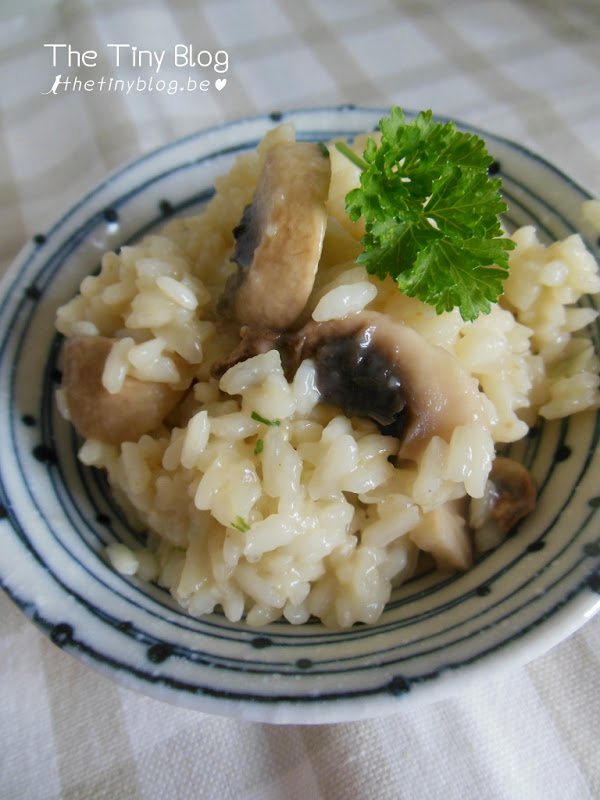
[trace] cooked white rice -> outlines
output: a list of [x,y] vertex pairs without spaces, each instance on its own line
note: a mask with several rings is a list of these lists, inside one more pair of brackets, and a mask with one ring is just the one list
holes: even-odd
[[83,280],[80,294],[57,312],[57,328],[63,335],[103,335],[117,338],[104,369],[103,384],[110,393],[119,392],[127,376],[177,385],[195,381],[187,398],[158,430],[118,446],[87,439],[78,454],[83,463],[105,469],[119,499],[135,512],[150,532],[148,547],[134,552],[117,543],[107,549],[116,570],[159,581],[192,616],[209,613],[219,606],[228,619],[257,626],[282,618],[299,625],[314,615],[332,627],[375,622],[389,598],[391,589],[413,574],[420,550],[428,550],[431,527],[438,524],[451,539],[462,521],[452,509],[464,497],[482,498],[497,445],[523,438],[538,414],[551,419],[599,405],[598,359],[584,329],[597,315],[592,309],[575,305],[583,295],[600,290],[597,265],[578,235],[545,247],[530,226],[515,232],[510,274],[500,303],[473,322],[464,323],[457,310],[440,315],[419,301],[399,294],[392,280],[378,281],[354,263],[363,225],[350,222],[344,210],[344,196],[358,181],[359,170],[333,148],[328,227],[319,272],[306,312],[316,320],[331,320],[367,308],[400,320],[457,358],[479,384],[491,425],[471,424],[456,428],[448,442],[434,435],[418,462],[390,463],[400,444],[365,419],[348,419],[337,408],[320,402],[313,362],[304,360],[291,383],[286,380],[276,349],[230,367],[218,383],[209,376],[212,361],[229,353],[239,340],[237,327],[219,321],[214,308],[231,268],[232,230],[252,196],[266,151],[277,142],[294,140],[293,128],[284,124],[267,135],[255,153],[241,156],[230,173],[217,181],[216,194],[201,217],[173,221],[160,233],[103,258],[100,275]]

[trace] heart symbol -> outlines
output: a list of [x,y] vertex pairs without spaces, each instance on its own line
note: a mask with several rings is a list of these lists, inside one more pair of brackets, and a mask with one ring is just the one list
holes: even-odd
[[220,78],[215,81],[215,86],[218,91],[221,91],[224,87],[228,81],[224,78]]

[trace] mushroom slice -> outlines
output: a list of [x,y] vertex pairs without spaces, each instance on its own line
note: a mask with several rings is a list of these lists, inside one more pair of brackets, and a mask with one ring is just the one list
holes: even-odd
[[513,459],[497,455],[493,462],[489,478],[492,485],[493,500],[491,510],[491,514],[501,531],[506,534],[523,518],[533,510],[536,504],[537,488],[531,472],[523,465]]
[[464,503],[461,499],[447,502],[433,510],[423,515],[418,525],[408,533],[409,538],[422,550],[431,554],[434,558],[438,569],[443,572],[465,571],[471,567],[473,562],[472,542],[463,512]]
[[104,337],[71,337],[66,339],[64,346],[64,364],[62,385],[70,418],[77,432],[83,437],[96,439],[113,444],[119,444],[125,441],[137,441],[142,435],[155,429],[179,402],[185,393],[185,389],[175,389],[169,384],[138,380],[130,376],[126,376],[121,392],[110,394],[102,384],[104,365],[115,340]]
[[398,457],[417,460],[431,438],[436,435],[448,442],[455,427],[476,422],[487,428],[489,424],[477,383],[464,369],[456,357],[432,343],[408,326],[393,322],[375,311],[349,315],[343,319],[320,323],[310,322],[300,333],[305,337],[300,356],[314,358],[317,372],[317,386],[324,401],[338,405],[350,416],[369,416],[377,422],[382,432],[396,436],[402,441]]
[[321,252],[327,220],[326,204],[331,173],[328,151],[321,145],[304,142],[278,143],[268,151],[251,204],[246,207],[239,225],[234,231],[236,245],[233,259],[237,264],[237,271],[229,277],[219,307],[220,312],[236,318],[242,324],[266,326],[279,329],[287,328],[297,319],[304,307],[312,289]]

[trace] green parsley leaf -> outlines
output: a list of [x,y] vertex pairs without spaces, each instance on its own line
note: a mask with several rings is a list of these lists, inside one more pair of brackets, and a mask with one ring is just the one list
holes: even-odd
[[250,414],[251,418],[268,426],[278,426],[282,423],[278,420],[270,420],[263,417],[259,414],[254,411]]
[[410,125],[399,107],[392,107],[390,117],[380,120],[381,145],[369,137],[362,159],[341,142],[335,146],[361,169],[360,186],[346,194],[346,209],[352,221],[364,218],[366,232],[361,241],[364,249],[356,261],[382,280],[391,275],[401,291],[435,307],[438,314],[458,307],[463,320],[473,320],[481,313],[489,313],[491,305],[502,294],[503,282],[508,275],[508,252],[515,247],[513,240],[503,237],[498,216],[508,208],[500,196],[501,180],[487,175],[492,160],[483,141],[475,134],[457,131],[455,124],[432,121],[432,111],[421,112]]
[[238,515],[235,520],[230,523],[232,527],[242,532],[246,532],[251,529],[247,523],[242,517]]

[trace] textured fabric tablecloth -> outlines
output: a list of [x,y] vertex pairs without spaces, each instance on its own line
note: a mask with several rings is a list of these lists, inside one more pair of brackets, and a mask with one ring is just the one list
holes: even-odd
[[[596,0],[411,0],[254,0],[57,2],[0,3],[0,257],[3,270],[28,238],[47,229],[61,213],[111,171],[134,157],[196,130],[257,113],[293,108],[345,104],[431,109],[517,140],[550,159],[596,194],[600,194],[600,3]],[[600,797],[600,617],[536,661],[455,698],[372,721],[333,725],[281,727],[240,722],[172,707],[128,691],[95,674],[48,642],[4,594],[0,594],[0,798],[199,798],[203,800],[299,798],[314,800],[402,798],[510,798],[576,800]],[[227,70],[184,66],[188,46],[228,56]],[[133,47],[180,54],[180,64],[136,66]],[[157,90],[158,79],[187,81],[190,76],[212,82],[207,92]],[[139,81],[129,92],[108,89],[112,79]],[[219,92],[213,83],[218,77],[227,79]]]

